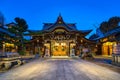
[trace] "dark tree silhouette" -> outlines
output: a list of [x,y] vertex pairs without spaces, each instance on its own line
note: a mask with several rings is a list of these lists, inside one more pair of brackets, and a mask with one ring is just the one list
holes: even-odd
[[[4,26],[4,16],[0,11],[0,28],[3,28]],[[4,40],[2,39],[1,38],[4,38],[2,37],[6,35],[1,33],[0,33],[0,50],[1,50],[3,46],[2,45]]]
[[104,33],[106,33],[108,30],[108,22],[105,21],[101,23],[100,26],[100,30]]
[[0,11],[0,27],[3,27],[4,25],[4,16]]
[[120,21],[120,17],[116,17],[118,16],[110,18],[108,22],[109,28],[109,30],[111,30],[119,26]]
[[100,24],[100,30],[104,33],[105,33],[119,26],[120,21],[120,17],[112,17],[107,21],[105,21]]
[[14,19],[18,28],[18,31],[22,33],[26,31],[27,31],[28,27],[28,26],[25,20],[21,18],[17,17]]
[[24,49],[25,45],[24,47],[24,37],[23,39],[24,35],[24,32],[26,32],[28,28],[28,26],[25,20],[21,18],[17,17],[13,20],[16,21],[11,23],[14,24],[15,25],[10,25],[12,24],[10,23],[6,25],[11,28],[8,28],[9,31],[15,34],[16,36],[17,37],[13,38],[19,42],[15,43],[19,46],[18,49],[18,51],[24,51],[25,47]]

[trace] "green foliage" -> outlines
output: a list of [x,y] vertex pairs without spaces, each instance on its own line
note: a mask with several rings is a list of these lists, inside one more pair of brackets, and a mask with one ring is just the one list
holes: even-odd
[[11,23],[13,24],[15,25],[10,25],[12,24],[10,23],[6,25],[12,27],[7,29],[9,30],[9,31],[18,35],[22,36],[23,32],[27,31],[28,27],[28,26],[25,20],[21,18],[17,17],[14,19],[16,21]]
[[18,46],[18,47],[22,48],[18,50],[18,53],[21,55],[25,55],[27,53],[25,52],[26,50],[24,43],[22,47]]
[[17,52],[21,55],[25,55],[25,51],[23,50]]
[[0,12],[0,27],[4,27],[4,14],[3,16],[2,12]]
[[[26,22],[23,18],[16,17],[14,20],[16,22],[12,22],[13,25],[11,25],[11,23],[6,26],[10,26],[10,28],[8,28],[8,30],[16,35],[16,37],[12,38],[16,41],[15,42],[14,41],[15,45],[20,46],[17,48],[21,48],[17,50],[24,50],[23,48],[24,46],[24,37],[23,39],[24,34],[23,36],[24,32],[26,32],[28,28],[28,26]],[[22,52],[20,51],[21,54],[23,54],[23,51]]]
[[100,28],[103,33],[106,33],[107,32],[109,28],[108,27],[108,23],[109,22],[105,21],[100,24]]
[[25,20],[21,18],[17,17],[14,19],[17,25],[18,29],[18,31],[22,33],[23,32],[25,32],[28,28],[28,26]]
[[107,21],[103,21],[100,25],[100,30],[104,33],[105,33],[119,26],[120,21],[120,17],[119,17],[115,16],[117,17],[112,17]]
[[120,25],[118,25],[120,21],[120,17],[113,17],[109,19],[108,23],[110,27],[110,29],[112,29],[118,27]]
[[[12,33],[17,34],[18,30],[19,29],[15,26],[10,26],[12,27],[7,29]],[[8,25],[9,27],[9,24]]]

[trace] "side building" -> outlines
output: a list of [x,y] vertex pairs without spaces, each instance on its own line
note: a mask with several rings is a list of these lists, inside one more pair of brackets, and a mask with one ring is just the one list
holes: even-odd
[[96,54],[99,55],[111,56],[113,54],[120,54],[120,26],[117,27],[109,31],[104,34],[103,35],[99,28],[97,30],[98,33],[97,34],[98,37],[93,38],[90,40],[94,40],[97,41],[97,50]]
[[0,56],[4,56],[6,52],[11,52],[16,49],[15,44],[14,46],[14,41],[13,37],[15,37],[15,35],[9,32],[8,29],[4,28],[5,27],[0,27]]

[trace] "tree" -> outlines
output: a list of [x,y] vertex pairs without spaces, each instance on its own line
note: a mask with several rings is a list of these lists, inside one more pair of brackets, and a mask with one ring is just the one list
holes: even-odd
[[109,22],[105,21],[101,23],[100,26],[100,30],[104,33],[106,33],[108,30],[108,23]]
[[111,30],[119,26],[120,21],[120,17],[116,17],[118,16],[110,18],[108,22],[109,28]]
[[107,21],[105,21],[100,24],[100,30],[104,33],[105,33],[119,26],[120,21],[120,17],[112,17]]
[[[0,28],[3,28],[4,26],[4,16],[0,11]],[[3,44],[2,46],[3,42],[3,39],[2,40],[1,37],[2,39],[4,35],[5,34],[0,33],[0,45],[0,49],[2,49]]]
[[3,27],[4,25],[4,16],[0,11],[0,27]]
[[28,26],[25,20],[21,18],[17,17],[13,20],[16,22],[9,23],[7,26],[9,27],[8,30],[16,35],[17,37],[13,39],[17,40],[16,44],[18,45],[18,51],[22,51],[23,52],[25,48],[24,43],[24,32],[26,32],[28,28]]
[[25,20],[21,18],[17,17],[14,19],[18,28],[18,31],[21,33],[26,32],[28,28],[28,26]]

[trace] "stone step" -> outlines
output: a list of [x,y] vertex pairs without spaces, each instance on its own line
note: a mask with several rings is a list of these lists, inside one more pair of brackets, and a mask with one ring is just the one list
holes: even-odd
[[69,58],[71,57],[67,56],[53,56],[50,58],[55,58],[60,59],[58,58],[62,59],[66,58],[64,59]]

